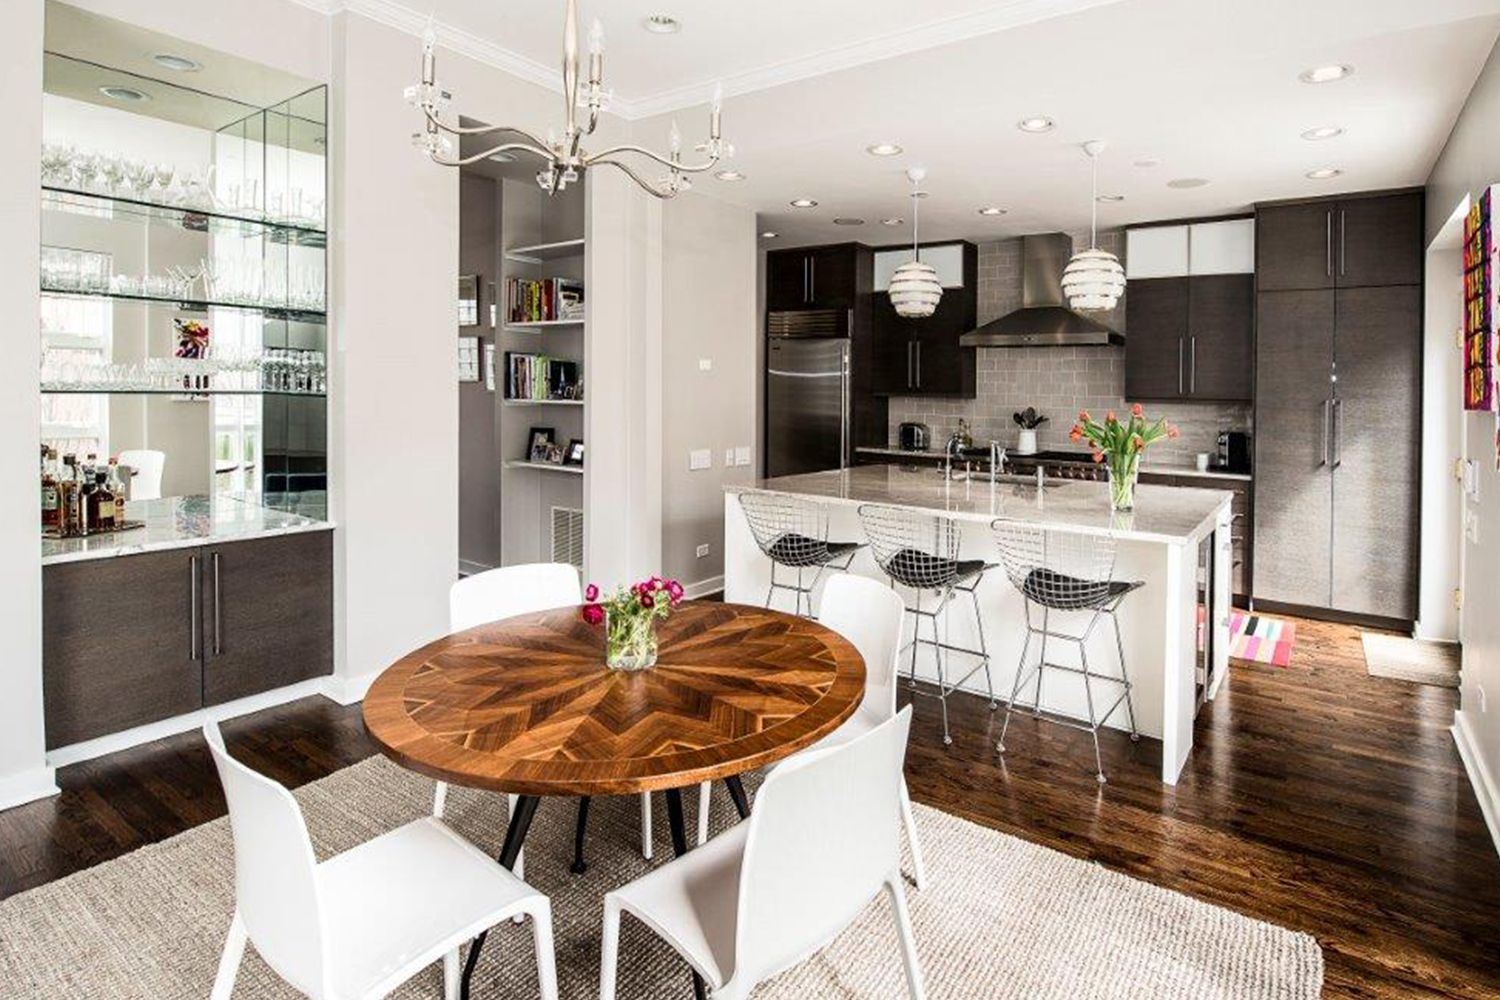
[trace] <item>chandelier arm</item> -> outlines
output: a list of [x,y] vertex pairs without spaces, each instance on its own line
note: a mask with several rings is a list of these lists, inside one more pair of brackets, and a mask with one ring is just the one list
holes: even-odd
[[503,132],[512,132],[524,137],[537,146],[546,148],[547,144],[542,138],[524,129],[507,125],[495,125],[473,126],[450,125],[425,106],[421,107],[428,122],[445,132],[458,136],[472,136]]
[[446,166],[466,166],[488,158],[498,153],[516,150],[524,151],[550,161],[554,161],[554,155],[544,148],[525,143],[503,143],[475,154],[450,160],[442,158],[435,154],[430,156],[433,162]]
[[593,166],[611,166],[621,171],[637,183],[643,189],[658,199],[665,200],[671,197],[671,193],[662,191],[654,184],[648,181],[628,165],[617,160],[609,159],[592,159],[588,165]]
[[[640,155],[652,160],[667,168],[680,173],[700,173],[713,168],[721,158],[717,154],[701,165],[688,165],[660,155],[646,148],[629,144],[604,149],[594,154],[582,156],[583,161],[586,166],[602,161],[606,158],[628,153]],[[613,163],[618,161],[609,160]]]

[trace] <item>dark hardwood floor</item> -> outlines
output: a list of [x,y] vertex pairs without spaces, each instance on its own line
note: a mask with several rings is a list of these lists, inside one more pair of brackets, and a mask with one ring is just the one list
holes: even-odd
[[[1302,621],[1291,669],[1237,662],[1219,698],[1199,716],[1196,749],[1175,789],[1158,782],[1160,744],[1105,733],[1107,786],[1096,785],[1088,735],[1018,715],[1003,761],[992,750],[1000,722],[978,698],[954,701],[954,747],[942,747],[936,702],[920,697],[907,766],[912,794],[919,800],[996,828],[1258,918],[1314,934],[1326,958],[1325,996],[1332,998],[1500,997],[1500,863],[1448,732],[1457,698],[1453,691],[1367,677],[1356,628]],[[8,895],[89,867],[222,814],[225,808],[207,750],[195,733],[62,770],[63,795],[0,814],[0,895]],[[225,737],[237,758],[292,787],[320,777],[371,754],[357,707],[342,708],[317,697],[224,724]]]

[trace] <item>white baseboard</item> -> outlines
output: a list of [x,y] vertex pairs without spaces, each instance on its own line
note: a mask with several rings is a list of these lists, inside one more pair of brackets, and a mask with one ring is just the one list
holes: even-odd
[[315,678],[288,686],[141,726],[52,750],[45,755],[48,765],[54,769],[98,757],[199,728],[207,721],[221,721],[316,695],[325,694],[325,685],[333,678]]
[[0,778],[0,811],[58,794],[60,790],[55,781],[55,769],[51,766],[45,766]]
[[347,706],[362,701],[369,688],[378,677],[382,671],[374,671],[369,673],[353,677],[342,677],[335,675],[322,679],[322,694],[341,705]]
[[720,592],[724,589],[724,575],[720,574],[694,583],[685,585],[684,589],[685,597],[689,599],[695,599]]
[[1500,794],[1479,750],[1477,742],[1462,711],[1455,713],[1454,723],[1451,729],[1457,748],[1477,798],[1496,849],[1500,854]]

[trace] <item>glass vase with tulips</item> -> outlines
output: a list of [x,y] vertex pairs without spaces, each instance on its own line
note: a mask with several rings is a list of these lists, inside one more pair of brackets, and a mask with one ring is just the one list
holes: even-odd
[[1132,511],[1141,457],[1148,446],[1164,438],[1177,438],[1179,430],[1164,418],[1149,421],[1140,403],[1132,405],[1128,420],[1120,421],[1114,411],[1107,412],[1102,422],[1094,420],[1086,410],[1080,411],[1077,422],[1069,434],[1074,442],[1086,441],[1091,445],[1093,462],[1107,464],[1112,510]]
[[679,581],[654,576],[633,585],[617,587],[613,594],[603,598],[599,587],[591,582],[584,591],[585,603],[581,610],[582,619],[590,625],[605,627],[606,664],[612,669],[630,671],[647,669],[656,663],[658,650],[656,627],[684,599],[684,590]]

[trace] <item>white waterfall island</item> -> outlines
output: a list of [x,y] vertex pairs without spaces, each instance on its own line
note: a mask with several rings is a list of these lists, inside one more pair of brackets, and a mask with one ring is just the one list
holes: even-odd
[[[951,482],[938,470],[883,465],[784,477],[725,492],[725,600],[763,605],[770,581],[770,562],[757,547],[737,498],[744,488],[804,497],[828,505],[831,541],[863,541],[857,509],[866,504],[905,507],[949,516],[962,523],[961,557],[1000,562],[990,525],[996,518],[1027,523],[1052,531],[1107,535],[1117,540],[1114,579],[1144,581],[1144,586],[1124,599],[1119,615],[1138,728],[1142,735],[1162,741],[1162,781],[1175,784],[1193,744],[1193,719],[1202,701],[1213,697],[1228,668],[1231,493],[1219,490],[1140,485],[1133,513],[1112,513],[1106,483],[1050,480],[1040,487],[1034,479],[1010,476]],[[988,572],[977,590],[997,699],[1009,696],[1025,637],[1023,599],[999,568]],[[1082,677],[1050,670],[1042,700],[1046,710],[1086,719]],[[1100,628],[1088,639],[1088,656],[1097,671],[1114,673],[1118,657],[1110,629]],[[950,608],[950,642],[974,648],[974,615],[966,600]],[[866,547],[858,553],[849,571],[886,581]],[[1054,641],[1047,653],[1049,662],[1077,664],[1077,645]],[[1087,612],[1054,612],[1063,631],[1081,633]],[[935,678],[932,652],[925,648],[917,663],[918,677]],[[964,689],[984,695],[983,671],[972,676]],[[1108,721],[1113,728],[1128,729],[1123,708]],[[983,735],[954,728],[954,740],[977,739]],[[790,596],[778,591],[776,605],[791,611]]]

